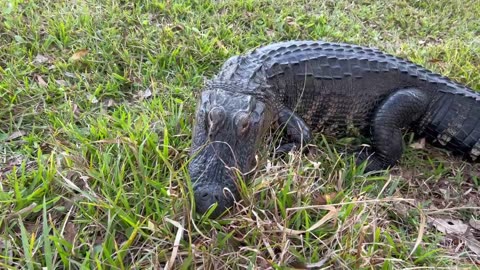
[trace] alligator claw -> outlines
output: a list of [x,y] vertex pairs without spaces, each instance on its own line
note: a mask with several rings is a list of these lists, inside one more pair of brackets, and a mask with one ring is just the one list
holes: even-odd
[[284,107],[279,113],[278,118],[280,125],[286,125],[286,131],[288,138],[296,143],[305,145],[310,142],[312,137],[310,129],[306,123],[296,114],[288,108]]
[[289,153],[289,152],[297,150],[299,148],[297,143],[287,143],[282,145],[280,145],[276,150],[275,148],[275,153],[279,155],[280,156],[282,156]]
[[366,161],[366,165],[364,171],[365,172],[381,171],[385,170],[389,167],[388,166],[379,156],[374,153],[369,153],[367,149],[363,149],[362,151],[358,152],[355,156],[355,160],[356,166],[360,166],[361,165]]

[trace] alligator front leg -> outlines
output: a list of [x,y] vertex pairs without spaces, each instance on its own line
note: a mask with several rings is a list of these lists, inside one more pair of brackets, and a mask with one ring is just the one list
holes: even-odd
[[284,107],[279,111],[278,118],[278,123],[280,127],[286,129],[286,134],[288,139],[288,143],[281,145],[276,151],[281,154],[286,153],[290,151],[295,148],[300,150],[300,146],[305,145],[311,141],[311,133],[310,129],[307,125],[301,118],[288,108]]
[[365,171],[373,171],[382,170],[394,165],[402,156],[403,150],[402,129],[407,128],[423,116],[428,106],[430,98],[424,91],[412,88],[407,88],[396,92],[389,96],[379,107],[375,113],[372,123],[372,138],[373,154],[369,156],[364,153],[360,154],[357,160],[358,165],[366,159],[368,159]]

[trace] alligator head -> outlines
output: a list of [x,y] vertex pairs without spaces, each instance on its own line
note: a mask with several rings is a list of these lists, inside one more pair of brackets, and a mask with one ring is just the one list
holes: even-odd
[[259,144],[269,126],[270,114],[263,102],[251,95],[222,90],[221,88],[209,88],[202,92],[200,100],[197,106],[191,151],[192,158],[189,167],[189,172],[192,182],[196,209],[198,213],[203,214],[216,202],[217,206],[210,217],[214,218],[219,216],[227,209],[233,206],[234,200],[238,198],[238,192],[236,182],[238,175],[247,178],[255,166],[255,155]]

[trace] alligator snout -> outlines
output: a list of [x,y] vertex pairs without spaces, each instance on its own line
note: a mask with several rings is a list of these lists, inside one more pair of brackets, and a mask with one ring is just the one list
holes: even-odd
[[229,208],[233,206],[234,201],[233,194],[226,188],[219,186],[203,186],[199,187],[194,187],[194,195],[196,211],[200,214],[205,214],[211,207],[215,207],[215,204],[217,204],[215,209],[210,216],[210,218],[214,218],[218,217],[223,213]]

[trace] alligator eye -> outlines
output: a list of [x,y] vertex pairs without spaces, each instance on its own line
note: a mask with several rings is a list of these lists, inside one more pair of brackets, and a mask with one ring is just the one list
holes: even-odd
[[224,109],[219,107],[215,107],[209,112],[208,116],[210,128],[211,127],[217,126],[222,124],[225,118],[225,111],[223,110]]
[[248,130],[250,126],[250,119],[249,115],[245,114],[243,114],[239,116],[237,122],[237,128],[238,132],[240,135],[244,135]]

